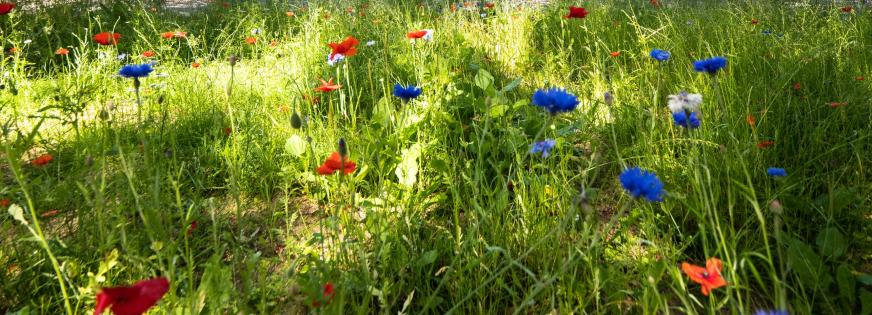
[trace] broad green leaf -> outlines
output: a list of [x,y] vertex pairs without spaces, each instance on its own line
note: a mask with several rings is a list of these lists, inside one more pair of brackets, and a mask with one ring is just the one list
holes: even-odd
[[475,85],[483,90],[487,90],[493,84],[494,78],[489,72],[483,69],[479,69],[474,79]]
[[522,78],[517,78],[505,86],[501,89],[501,92],[504,93],[508,92],[516,88],[522,82]]
[[418,166],[418,159],[421,153],[421,144],[414,144],[408,149],[404,149],[402,153],[402,160],[395,170],[396,175],[400,184],[408,188],[412,188],[417,180]]
[[373,109],[373,121],[378,124],[382,126],[389,126],[392,120],[393,112],[394,110],[391,104],[390,99],[386,97],[382,97],[375,105]]
[[494,105],[496,106],[491,106],[489,110],[489,116],[493,118],[498,118],[503,116],[506,112],[508,110],[508,106],[504,105]]
[[839,288],[839,292],[841,297],[845,303],[851,306],[854,305],[856,296],[855,292],[856,288],[856,281],[851,271],[847,266],[843,264],[837,268],[836,272],[836,276],[837,284]]
[[285,144],[285,151],[290,154],[296,157],[300,157],[305,153],[306,147],[306,142],[303,138],[296,134],[289,137]]
[[24,225],[29,225],[28,221],[25,219],[24,214],[23,208],[16,204],[12,204],[8,209],[8,213],[17,221]]
[[791,239],[787,250],[788,262],[792,270],[806,286],[817,288],[823,288],[828,287],[832,280],[820,257],[815,253],[811,247],[796,239]]
[[861,289],[860,295],[859,295],[861,303],[861,310],[860,315],[867,315],[872,314],[872,293],[865,289]]
[[435,262],[438,257],[438,251],[436,250],[431,250],[426,252],[425,252],[421,257],[418,262],[420,266],[426,266],[431,264]]
[[818,235],[816,241],[819,252],[823,255],[834,259],[843,255],[847,249],[847,242],[844,236],[834,227],[823,229]]

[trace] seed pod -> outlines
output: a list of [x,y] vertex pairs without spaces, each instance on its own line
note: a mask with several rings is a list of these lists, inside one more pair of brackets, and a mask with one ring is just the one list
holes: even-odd
[[296,129],[300,129],[302,126],[302,119],[299,114],[295,111],[292,115],[290,120],[292,128]]
[[235,66],[238,60],[238,57],[235,55],[231,55],[228,60],[231,66]]

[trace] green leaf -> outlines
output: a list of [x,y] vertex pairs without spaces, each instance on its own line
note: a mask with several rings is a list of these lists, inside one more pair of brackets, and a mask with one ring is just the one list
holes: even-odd
[[382,126],[389,126],[392,120],[393,112],[394,109],[391,105],[390,99],[386,97],[382,97],[375,105],[373,109],[373,122],[377,123]]
[[483,69],[479,69],[474,79],[474,84],[483,90],[487,90],[493,84],[494,78],[489,72]]
[[514,89],[518,86],[519,86],[522,81],[522,78],[517,78],[505,86],[501,89],[501,92],[504,93],[508,92]]
[[421,144],[414,144],[408,149],[404,149],[402,153],[402,162],[396,167],[395,173],[398,179],[399,183],[407,188],[412,188],[417,180],[418,166],[418,159],[421,153]]
[[865,273],[861,273],[861,274],[857,276],[857,280],[863,284],[866,285],[872,285],[872,275],[870,275]]
[[497,118],[501,117],[505,114],[508,109],[508,105],[494,105],[496,106],[491,106],[489,110],[489,116],[492,118]]
[[801,281],[807,286],[815,288],[823,288],[828,287],[832,280],[827,271],[821,258],[815,253],[811,247],[796,239],[790,239],[787,253],[789,266]]
[[839,292],[841,297],[847,305],[852,306],[854,305],[856,296],[855,294],[856,286],[856,281],[851,271],[847,266],[843,264],[837,268],[836,272],[836,276],[837,284],[839,288]]
[[290,154],[296,157],[300,157],[305,153],[306,147],[306,142],[303,138],[295,134],[289,137],[285,144],[285,151]]
[[12,204],[8,209],[8,213],[17,221],[26,226],[30,223],[25,219],[23,210],[20,206],[16,204]]
[[431,250],[426,252],[422,255],[418,261],[419,265],[422,266],[426,266],[431,264],[435,262],[438,257],[438,251],[436,250]]
[[841,256],[846,252],[848,244],[843,234],[833,227],[825,229],[819,233],[816,239],[816,243],[819,251],[822,255],[835,259]]
[[867,315],[872,314],[872,293],[865,289],[861,289],[860,295],[859,295],[861,303],[861,310],[860,315]]

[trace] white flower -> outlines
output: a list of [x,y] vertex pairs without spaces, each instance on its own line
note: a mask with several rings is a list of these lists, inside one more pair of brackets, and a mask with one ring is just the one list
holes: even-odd
[[486,18],[487,16],[487,14],[486,13],[482,13],[481,16],[482,18]]
[[125,60],[127,58],[127,54],[124,53],[120,53],[122,54],[117,55],[117,59],[121,61]]
[[24,40],[23,43],[24,44],[26,45],[32,43],[32,40],[28,39],[26,40]]
[[427,41],[431,41],[433,39],[433,35],[434,31],[431,29],[425,29],[426,33],[425,34],[422,38]]
[[372,46],[376,44],[377,43],[373,40],[369,40],[371,41],[366,42],[366,46]]
[[669,95],[668,107],[673,113],[677,113],[686,111],[695,112],[699,112],[699,107],[702,102],[702,95],[698,94],[690,94],[686,92],[682,92],[677,95]]
[[252,35],[260,35],[262,32],[262,30],[258,28],[254,28],[256,29],[252,29],[251,32]]
[[341,54],[336,54],[331,56],[331,54],[328,54],[328,56],[327,61],[328,65],[333,66],[338,62],[346,58],[345,57],[345,56]]

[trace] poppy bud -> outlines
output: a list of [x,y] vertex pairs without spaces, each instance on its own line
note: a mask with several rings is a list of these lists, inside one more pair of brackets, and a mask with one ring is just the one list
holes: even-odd
[[231,55],[228,60],[231,66],[235,66],[238,59],[236,55]]
[[778,214],[779,215],[783,213],[783,208],[780,202],[781,201],[775,200],[771,201],[769,205],[770,209],[774,214]]
[[302,120],[298,113],[295,111],[292,115],[290,120],[292,128],[296,129],[300,129],[302,126]]
[[340,156],[345,157],[346,157],[348,152],[346,142],[344,138],[340,138],[338,144],[338,152]]

